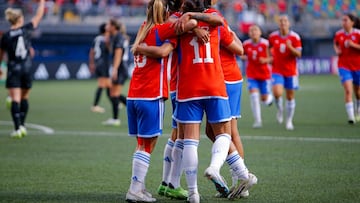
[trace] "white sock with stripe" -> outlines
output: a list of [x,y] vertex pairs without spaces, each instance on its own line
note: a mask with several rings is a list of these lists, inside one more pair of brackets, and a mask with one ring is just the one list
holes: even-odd
[[148,170],[150,162],[150,154],[144,151],[136,151],[133,156],[132,169],[132,175],[130,187],[130,191],[134,193],[140,192],[143,188],[143,184],[145,184],[145,180]]
[[163,166],[162,181],[163,181],[168,184],[169,182],[169,177],[171,166],[173,161],[172,157],[172,153],[174,145],[174,142],[170,139],[169,138],[166,145],[165,145],[163,157]]
[[198,148],[199,142],[198,140],[190,139],[184,139],[183,159],[182,162],[184,171],[186,178],[188,189],[189,194],[196,193],[198,193],[197,177],[198,169]]
[[184,147],[184,142],[182,139],[178,139],[175,141],[175,145],[172,152],[173,161],[171,166],[170,175],[169,173],[170,178],[169,182],[176,188],[180,187],[180,179],[182,172],[183,169],[182,164],[182,155]]

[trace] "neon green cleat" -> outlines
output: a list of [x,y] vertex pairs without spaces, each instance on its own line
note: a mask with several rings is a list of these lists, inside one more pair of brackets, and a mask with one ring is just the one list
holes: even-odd
[[13,131],[10,135],[11,138],[20,139],[22,138],[22,134],[20,130],[21,129]]
[[11,97],[7,96],[6,101],[6,107],[9,111],[11,108],[11,106],[12,102]]
[[165,191],[165,196],[168,197],[179,200],[185,200],[187,199],[189,195],[188,196],[188,191],[184,189],[181,187],[176,188],[176,189],[169,187],[167,187]]
[[20,126],[20,129],[19,127],[22,137],[28,136],[27,135],[27,130],[24,126]]
[[162,196],[166,195],[165,194],[165,192],[167,188],[168,187],[163,184],[159,184],[161,185],[158,187],[157,193]]

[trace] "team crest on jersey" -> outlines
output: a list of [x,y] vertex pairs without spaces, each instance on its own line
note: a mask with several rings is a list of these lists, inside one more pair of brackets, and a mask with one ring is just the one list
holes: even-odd
[[258,49],[259,52],[262,52],[263,50],[262,46],[261,48],[260,46]]

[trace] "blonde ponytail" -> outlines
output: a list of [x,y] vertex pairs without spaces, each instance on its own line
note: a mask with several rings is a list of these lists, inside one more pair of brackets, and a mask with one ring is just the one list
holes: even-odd
[[22,11],[20,9],[8,8],[5,11],[5,16],[6,20],[10,22],[11,25],[13,25],[17,23],[19,19],[19,18],[23,16]]
[[145,38],[150,30],[157,24],[161,24],[165,22],[166,12],[165,6],[166,6],[165,2],[162,0],[152,0],[148,3],[147,12],[147,19],[144,26],[138,31],[135,41],[131,50],[133,52],[134,52],[134,48],[140,44]]

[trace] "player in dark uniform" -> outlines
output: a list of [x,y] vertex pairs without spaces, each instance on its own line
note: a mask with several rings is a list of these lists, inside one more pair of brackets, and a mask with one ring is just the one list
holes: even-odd
[[103,122],[104,125],[108,125],[119,126],[120,124],[120,120],[118,117],[119,109],[118,107],[121,100],[126,106],[126,99],[121,93],[124,84],[128,78],[128,71],[127,62],[129,50],[129,39],[125,32],[125,27],[115,19],[110,19],[107,25],[107,29],[109,30],[111,38],[111,50],[113,59],[111,76],[112,84],[110,90],[110,96],[112,104],[113,113],[113,117]]
[[0,63],[3,59],[5,53],[8,59],[7,64],[8,69],[7,73],[6,88],[8,89],[8,93],[11,98],[11,114],[13,119],[15,131],[11,133],[11,137],[20,138],[26,135],[27,133],[25,126],[25,120],[29,107],[28,101],[30,90],[32,86],[32,77],[30,71],[32,63],[31,54],[31,32],[36,28],[37,28],[44,14],[45,0],[40,0],[35,16],[31,20],[31,22],[24,24],[24,17],[21,10],[12,8],[5,9],[5,17],[10,22],[11,26],[10,30],[5,33],[4,34],[1,40],[0,57]]
[[109,45],[110,43],[109,34],[106,29],[106,23],[102,23],[99,28],[99,35],[95,37],[91,48],[89,54],[89,67],[91,72],[97,77],[98,85],[95,95],[93,106],[91,107],[91,111],[100,113],[104,113],[105,109],[99,106],[98,105],[103,89],[105,88],[108,96],[110,100],[110,91],[111,83],[109,71],[110,67],[110,54]]

